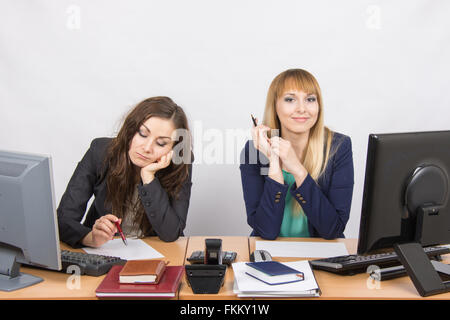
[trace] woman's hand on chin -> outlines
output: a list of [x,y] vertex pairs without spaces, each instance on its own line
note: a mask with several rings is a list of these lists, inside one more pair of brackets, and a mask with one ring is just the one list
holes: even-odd
[[142,168],[141,169],[141,177],[143,184],[147,184],[153,181],[156,172],[169,166],[173,156],[174,151],[172,149],[170,152],[163,156],[158,160]]

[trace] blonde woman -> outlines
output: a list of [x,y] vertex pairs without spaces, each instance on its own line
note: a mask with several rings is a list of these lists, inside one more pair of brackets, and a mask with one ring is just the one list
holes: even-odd
[[253,229],[252,235],[268,239],[274,239],[278,237],[318,237],[329,239],[344,237],[344,229],[349,218],[354,182],[353,178],[354,174],[351,141],[349,137],[332,131],[324,126],[324,113],[320,88],[315,77],[303,69],[291,69],[279,74],[272,82],[268,92],[263,123],[258,125],[256,118],[252,130],[252,141],[247,142],[241,154],[240,169],[248,223]]

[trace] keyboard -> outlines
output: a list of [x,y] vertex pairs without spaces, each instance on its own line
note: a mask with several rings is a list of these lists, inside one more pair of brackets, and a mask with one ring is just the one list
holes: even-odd
[[[367,272],[368,267],[372,265],[382,268],[397,266],[401,265],[395,252],[391,250],[391,252],[369,255],[352,255],[340,256],[315,260],[311,260],[310,263],[313,269],[317,269],[345,275],[350,275]],[[445,246],[433,246],[429,247],[423,247],[424,251],[430,259],[436,259],[440,260],[440,255],[450,253],[450,248]]]
[[[187,258],[188,261],[193,264],[203,264],[204,262],[204,251],[194,251],[189,258]],[[237,257],[237,253],[236,252],[228,251],[222,251],[222,264],[231,265]]]
[[[105,274],[110,270],[112,266],[117,265],[124,265],[126,261],[118,257],[106,256],[102,255],[90,254],[82,252],[74,252],[66,250],[61,250],[61,261],[62,267],[61,272],[67,272],[67,267],[74,265],[78,267],[79,271],[75,269],[77,273],[81,275],[98,276]],[[73,272],[73,270],[69,270],[69,273]]]

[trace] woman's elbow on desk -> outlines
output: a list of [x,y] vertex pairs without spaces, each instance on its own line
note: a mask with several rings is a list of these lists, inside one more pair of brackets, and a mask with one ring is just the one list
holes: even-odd
[[278,236],[278,234],[272,233],[274,234],[270,234],[266,233],[267,234],[262,234],[259,236],[265,240],[276,240]]
[[258,236],[264,239],[269,240],[273,240],[277,238],[279,233],[279,230],[268,230],[271,229],[266,226],[264,226],[258,225],[254,216],[248,216],[247,218],[247,222],[249,226],[253,229],[253,235]]
[[161,234],[158,234],[159,239],[165,242],[173,242],[177,240],[181,236],[183,236],[183,233],[178,231],[177,232]]
[[279,233],[279,229],[278,231],[272,230],[266,230],[253,227],[254,233],[258,236],[266,240],[274,240],[278,237]]
[[326,234],[321,237],[325,240],[333,240],[337,238],[341,238],[340,237],[334,234]]
[[342,238],[343,232],[345,228],[345,225],[336,225],[331,228],[328,231],[320,233],[320,237],[321,237],[326,240],[332,240],[338,238]]

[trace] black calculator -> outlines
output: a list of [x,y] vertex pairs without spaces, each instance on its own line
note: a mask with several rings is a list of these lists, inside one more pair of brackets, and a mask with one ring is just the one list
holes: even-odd
[[[187,260],[192,264],[203,264],[204,262],[204,251],[193,251],[191,255]],[[227,251],[222,251],[222,264],[231,265],[235,260],[237,256],[237,252]]]

